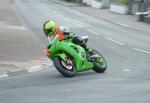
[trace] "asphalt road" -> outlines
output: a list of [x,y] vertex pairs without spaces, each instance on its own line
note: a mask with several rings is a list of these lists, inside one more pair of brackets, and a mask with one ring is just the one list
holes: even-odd
[[52,20],[56,21],[60,25],[64,25],[70,28],[74,31],[79,35],[89,35],[89,47],[99,50],[104,56],[108,62],[108,68],[106,72],[102,74],[97,74],[92,71],[87,72],[78,74],[75,78],[66,78],[62,76],[56,71],[54,67],[38,72],[25,75],[16,76],[0,80],[0,102],[3,103],[42,103],[78,103],[125,103],[150,103],[150,78],[149,74],[150,70],[149,66],[150,56],[150,35],[144,32],[135,30],[117,25],[110,23],[94,17],[90,15],[84,14],[78,11],[72,9],[55,3],[47,0],[11,0],[14,7],[17,13],[21,19],[31,31],[33,31],[42,43],[43,41],[43,48],[46,44],[46,40],[42,33],[41,25],[47,20]]

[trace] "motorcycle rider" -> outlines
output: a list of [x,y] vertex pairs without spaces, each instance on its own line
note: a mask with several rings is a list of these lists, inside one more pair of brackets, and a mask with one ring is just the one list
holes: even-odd
[[[70,39],[71,39],[73,43],[81,46],[85,49],[86,52],[86,56],[89,61],[93,61],[95,58],[99,58],[99,57],[98,55],[94,55],[92,51],[93,50],[90,50],[87,46],[85,41],[80,37],[75,35],[75,33],[71,31],[67,28],[65,27],[61,27],[57,25],[56,24],[54,21],[46,21],[43,26],[43,30],[45,35],[48,37],[48,40],[50,43],[57,34],[59,40]],[[45,49],[44,50],[45,55],[49,56],[50,54],[48,49],[47,48]]]
[[84,47],[87,52],[88,50],[88,49],[85,42],[84,43],[83,39],[78,36],[75,36],[75,33],[69,30],[69,29],[65,27],[61,27],[57,25],[54,21],[46,21],[43,26],[43,29],[44,33],[48,38],[49,43],[57,34],[59,40],[70,39],[72,39],[72,42],[83,47],[83,49]]

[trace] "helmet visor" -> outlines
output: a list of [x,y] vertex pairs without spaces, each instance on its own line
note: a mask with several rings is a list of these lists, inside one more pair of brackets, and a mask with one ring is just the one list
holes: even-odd
[[44,33],[48,36],[49,33],[52,32],[52,29],[43,29]]

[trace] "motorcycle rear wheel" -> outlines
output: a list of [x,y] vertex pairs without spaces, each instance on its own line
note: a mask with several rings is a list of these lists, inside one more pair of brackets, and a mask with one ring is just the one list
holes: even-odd
[[[63,61],[60,57],[55,57],[54,60],[54,65],[59,72],[66,77],[74,77],[76,74],[76,70],[74,64],[73,66],[73,62],[72,65],[69,65]],[[70,61],[72,62],[71,59]]]

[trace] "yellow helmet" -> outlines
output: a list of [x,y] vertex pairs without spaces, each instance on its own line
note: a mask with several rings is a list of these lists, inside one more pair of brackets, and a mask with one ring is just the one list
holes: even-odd
[[56,26],[57,27],[55,22],[53,21],[46,21],[43,26],[43,30],[46,36],[50,36],[54,34],[55,34],[56,30]]

